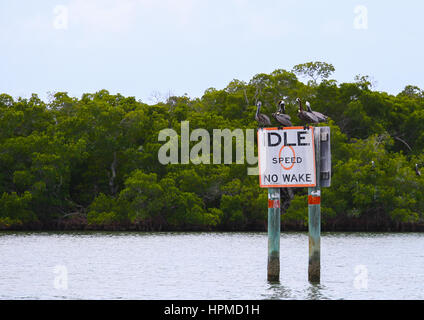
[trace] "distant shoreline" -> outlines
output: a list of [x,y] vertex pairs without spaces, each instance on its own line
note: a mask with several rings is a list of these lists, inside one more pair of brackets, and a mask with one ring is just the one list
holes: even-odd
[[[243,227],[219,226],[215,227],[195,226],[149,226],[139,223],[119,223],[99,225],[91,225],[87,223],[71,221],[61,222],[45,222],[47,223],[35,222],[21,225],[1,226],[0,231],[21,231],[25,232],[38,231],[72,231],[79,232],[90,231],[129,232],[133,231],[140,232],[267,232],[266,222],[249,225]],[[337,223],[333,221],[329,221],[321,225],[321,232],[424,232],[424,223],[395,223],[377,224],[373,223],[363,224],[358,221],[352,221],[341,223]],[[308,232],[308,225],[301,222],[283,222],[281,226],[281,231],[294,232]]]

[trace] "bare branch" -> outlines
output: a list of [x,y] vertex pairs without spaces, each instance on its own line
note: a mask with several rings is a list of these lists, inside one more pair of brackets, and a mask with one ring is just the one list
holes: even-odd
[[394,136],[394,140],[395,139],[401,142],[406,145],[409,150],[412,151],[412,149],[406,141],[397,136]]

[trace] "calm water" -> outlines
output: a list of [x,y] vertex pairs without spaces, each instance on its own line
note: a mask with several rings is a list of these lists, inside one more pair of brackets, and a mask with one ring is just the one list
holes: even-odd
[[266,281],[267,233],[2,233],[0,235],[0,299],[424,299],[424,234],[360,233],[324,233],[321,242],[321,285],[310,285],[307,280],[308,240],[306,233],[281,233],[281,271],[280,282],[272,284]]

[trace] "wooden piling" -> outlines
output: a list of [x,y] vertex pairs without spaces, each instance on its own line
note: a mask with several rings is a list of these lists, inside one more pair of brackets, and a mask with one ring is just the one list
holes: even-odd
[[320,283],[320,238],[321,228],[320,205],[321,201],[320,174],[320,141],[321,137],[320,132],[320,128],[316,127],[314,130],[314,144],[315,150],[316,172],[316,187],[312,187],[308,188],[308,219],[309,241],[309,257],[308,280],[313,283]]
[[279,281],[280,267],[280,225],[281,227],[280,218],[280,188],[268,188],[268,263],[267,267],[268,275],[268,281]]

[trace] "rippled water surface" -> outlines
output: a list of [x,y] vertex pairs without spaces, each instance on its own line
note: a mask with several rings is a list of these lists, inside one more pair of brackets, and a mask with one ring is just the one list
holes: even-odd
[[321,285],[312,285],[307,281],[308,247],[307,233],[282,233],[280,258],[281,264],[280,283],[269,283],[266,278],[267,258],[267,233],[52,233],[4,233],[0,234],[0,299],[424,299],[424,233],[323,233],[321,243]]

